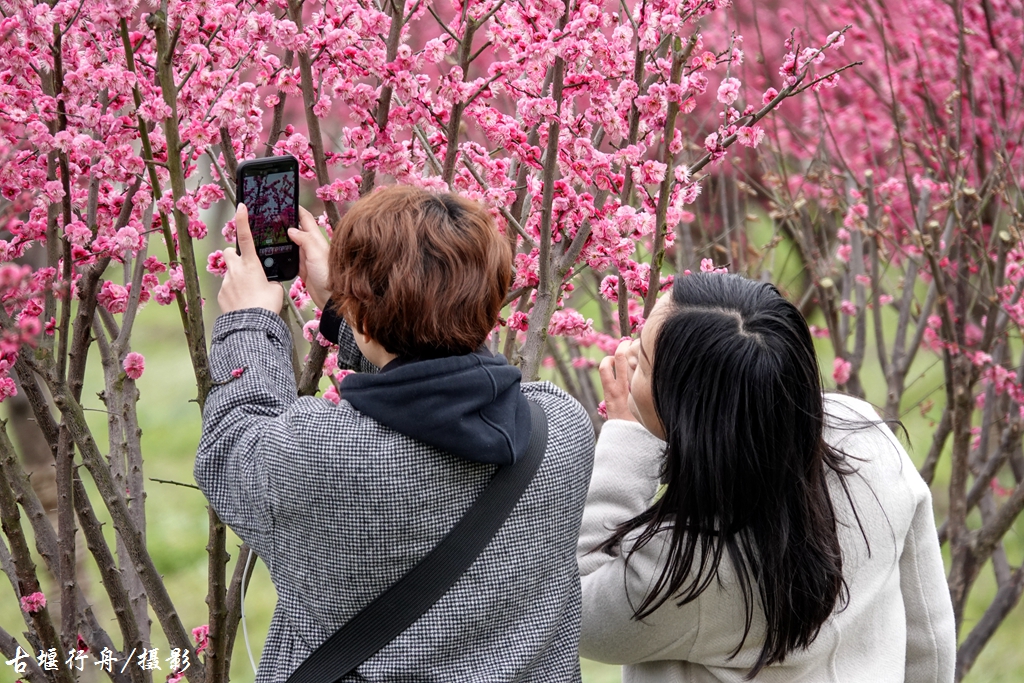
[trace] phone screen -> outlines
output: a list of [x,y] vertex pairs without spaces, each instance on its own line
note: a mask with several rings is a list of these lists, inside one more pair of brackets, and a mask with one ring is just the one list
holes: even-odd
[[287,235],[287,230],[297,224],[297,211],[294,201],[295,191],[294,176],[293,172],[272,172],[261,175],[248,175],[244,177],[243,195],[249,214],[249,221],[258,253],[261,257],[289,251],[292,247]]
[[277,157],[246,162],[239,166],[239,201],[245,203],[248,210],[249,223],[257,253],[269,280],[289,280],[296,276],[298,269],[298,247],[288,239],[287,230],[297,226],[297,194],[298,168],[293,158]]

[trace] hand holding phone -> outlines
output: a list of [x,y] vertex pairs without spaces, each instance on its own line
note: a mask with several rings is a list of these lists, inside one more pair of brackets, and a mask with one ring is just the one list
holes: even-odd
[[250,308],[263,308],[275,313],[280,313],[283,301],[283,289],[280,284],[268,281],[256,249],[249,226],[247,206],[240,204],[236,210],[235,216],[238,251],[232,248],[225,249],[223,255],[226,271],[218,296],[218,303],[223,313]]
[[323,309],[331,296],[327,286],[329,275],[328,257],[330,246],[312,214],[300,206],[299,211],[299,219],[300,229],[289,229],[289,237],[300,247],[300,259],[299,274],[310,296],[318,308]]
[[268,280],[281,281],[295,279],[299,270],[299,247],[288,238],[288,229],[298,227],[298,214],[299,170],[297,158],[288,155],[244,161],[238,165],[236,177],[236,204],[244,204],[247,208],[256,253]]

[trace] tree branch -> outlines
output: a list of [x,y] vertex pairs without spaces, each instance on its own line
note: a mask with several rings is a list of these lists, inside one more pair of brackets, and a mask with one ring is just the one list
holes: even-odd
[[[405,0],[384,0],[385,10],[391,18],[390,26],[386,46],[385,64],[391,64],[396,58],[403,26]],[[387,82],[382,82],[375,119],[376,127],[374,141],[375,146],[381,135],[386,129],[390,114],[393,86]],[[376,172],[374,168],[363,167],[359,191],[360,197],[371,191],[375,184]],[[304,99],[307,99],[307,122],[312,112],[312,105],[306,97],[306,90],[303,84]],[[289,6],[297,2],[297,0],[289,0]],[[317,123],[316,132],[319,137],[319,127]],[[310,125],[310,134],[313,135],[313,127]],[[336,224],[337,220],[332,218],[332,224]],[[300,52],[300,66],[303,56]]]
[[[155,205],[162,196],[161,186],[155,165],[148,124],[138,113],[143,104],[143,98],[137,83],[132,89],[136,120],[142,149],[142,156],[147,168],[152,199]],[[127,21],[121,17],[119,27],[127,67],[136,77],[137,81],[143,77],[136,70],[134,51],[131,44]],[[159,215],[161,229],[170,264],[178,263],[178,256],[175,249],[170,220],[164,212],[160,210]],[[189,329],[184,297],[180,291],[175,291],[175,297],[186,336]]]
[[[4,477],[0,482],[0,526],[10,542],[10,554],[17,577],[19,598],[41,591],[36,572],[36,568],[20,524],[20,517],[13,493]],[[26,619],[45,648],[53,648],[62,649],[58,634],[49,615],[49,608],[44,606],[38,610],[26,615]],[[60,668],[55,675],[55,680],[59,683],[75,683],[69,671]],[[68,611],[74,616],[74,609]]]
[[[274,147],[284,130],[284,113],[287,97],[287,93],[279,89],[277,93],[278,101],[274,108],[273,119],[270,132],[265,147],[263,156],[268,157],[273,156]],[[294,54],[293,50],[286,50],[282,66],[282,68],[289,69],[293,66]],[[235,170],[231,170],[233,176]]]
[[[51,683],[45,675],[34,658],[31,656],[22,661],[26,664],[26,672],[18,675],[24,676],[29,683]],[[8,659],[14,659],[20,646],[18,642],[15,638],[0,627],[0,652]]]
[[[554,65],[552,97],[557,104],[556,112],[549,122],[547,131],[548,139],[542,175],[543,192],[538,261],[539,281],[536,300],[529,314],[529,327],[526,340],[521,353],[523,378],[527,381],[535,381],[538,376],[541,355],[545,346],[548,325],[557,303],[556,292],[552,290],[560,285],[559,281],[552,282],[555,268],[551,255],[554,184],[559,143],[562,96],[564,80],[564,61],[559,55],[555,60]],[[568,13],[568,1],[559,25],[563,29]]]
[[178,92],[174,79],[172,59],[174,49],[173,40],[168,37],[167,17],[162,10],[147,16],[147,23],[154,31],[157,48],[157,75],[164,101],[171,113],[163,122],[168,168],[175,205],[173,213],[179,256],[185,285],[186,315],[186,337],[197,385],[197,402],[201,411],[211,386],[207,353],[197,266],[191,235],[188,230],[190,219],[179,207],[179,202],[187,196],[182,161],[182,147],[180,139],[177,105]]
[[[56,577],[60,576],[57,536],[27,476],[19,463],[13,445],[8,438],[4,424],[0,421],[0,471],[10,484],[16,502],[23,508],[32,528],[36,548],[51,574]],[[84,639],[91,649],[98,651],[105,647],[116,653],[117,650],[105,630],[101,627],[80,589],[76,584],[74,601],[75,609],[71,610],[75,615]],[[113,681],[127,681],[126,677],[119,674],[110,676]]]
[[[665,254],[666,218],[669,201],[674,183],[674,169],[675,155],[670,151],[674,137],[676,121],[679,110],[679,102],[673,98],[668,104],[662,138],[663,154],[662,162],[665,166],[665,175],[660,187],[655,216],[655,230],[652,248],[648,291],[644,302],[643,317],[647,318],[654,306],[660,290],[660,276]],[[689,40],[685,50],[676,45],[673,50],[673,58],[670,75],[670,84],[677,86],[680,82],[683,66],[696,45],[698,34],[694,33]]]
[[170,646],[189,652],[191,664],[185,673],[191,683],[205,683],[205,668],[196,656],[193,646],[147,549],[142,534],[135,526],[123,497],[114,485],[108,466],[104,461],[89,430],[82,408],[70,394],[66,385],[57,380],[50,380],[50,389],[56,405],[61,412],[79,450],[85,465],[90,472],[113,520],[115,528],[124,541]]
[[926,483],[930,486],[934,478],[935,470],[938,461],[952,427],[951,411],[948,405],[944,409],[939,423],[933,436],[932,443],[927,456],[919,472]]
[[[442,178],[450,188],[454,177],[456,161],[458,153],[458,139],[462,116],[466,103],[461,101],[455,101],[452,107],[446,132],[446,151],[443,165]],[[466,83],[468,76],[468,68],[471,60],[470,53],[474,36],[478,25],[473,20],[468,20],[464,27],[463,36],[459,45],[459,64],[462,75],[462,82]]]
[[1024,588],[1024,564],[1015,570],[1008,584],[1000,587],[982,617],[961,644],[956,653],[956,680],[960,681],[972,667],[981,651],[1004,620],[1019,602]]
[[314,339],[309,352],[308,359],[303,369],[299,380],[298,393],[301,396],[314,396],[319,390],[319,382],[323,372],[322,370],[324,361],[328,354],[328,348],[323,346]]
[[[109,597],[111,606],[121,631],[126,651],[129,645],[135,650],[141,652],[145,646],[135,615],[131,608],[129,594],[122,580],[121,573],[102,532],[102,526],[96,516],[81,479],[76,475],[73,482],[76,513],[89,549],[95,560],[99,569],[102,584]],[[138,667],[129,667],[129,675],[133,683],[143,683],[147,680],[142,669]]]
[[992,552],[997,544],[1013,525],[1017,518],[1024,509],[1024,482],[1014,488],[1009,497],[999,509],[991,520],[973,533],[972,543],[974,555],[980,560],[986,559]]

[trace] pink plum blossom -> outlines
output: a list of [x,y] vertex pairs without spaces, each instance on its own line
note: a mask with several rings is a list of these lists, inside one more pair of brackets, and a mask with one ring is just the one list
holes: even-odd
[[23,314],[18,321],[18,326],[21,332],[23,340],[31,344],[34,337],[38,336],[43,329],[38,317],[30,315]]
[[557,336],[577,336],[592,331],[593,320],[589,319],[585,319],[576,310],[566,309],[561,311],[556,311],[551,320],[548,330],[549,334]]
[[737,138],[737,142],[742,145],[747,147],[756,148],[764,138],[765,134],[763,129],[758,126],[742,126],[736,131]]
[[297,308],[301,310],[307,307],[311,301],[311,299],[301,278],[296,278],[293,282],[289,290],[289,296],[295,304]]
[[507,322],[508,327],[511,329],[522,332],[526,332],[529,328],[528,314],[518,311],[511,315]]
[[142,354],[135,352],[129,352],[125,358],[122,365],[125,372],[131,379],[136,380],[142,376],[145,368],[145,360]]
[[152,292],[154,300],[160,305],[168,305],[174,301],[175,299],[174,291],[166,284],[161,284],[154,287],[153,288]]
[[3,402],[7,398],[17,395],[17,388],[16,384],[12,378],[4,376],[0,376],[0,402]]
[[24,612],[30,614],[37,613],[46,607],[47,601],[43,592],[35,592],[25,596],[20,599],[21,607]]
[[836,381],[837,385],[844,385],[850,379],[852,368],[852,364],[848,361],[840,357],[834,358],[833,369],[833,379]]
[[1001,497],[1007,497],[1013,493],[1013,489],[1008,487],[1003,486],[997,478],[993,477],[990,482],[990,487],[994,494]]
[[618,302],[618,287],[619,277],[612,275],[607,275],[602,281],[599,287],[600,294],[609,301],[614,302]]
[[128,288],[108,280],[104,282],[97,298],[98,303],[105,308],[111,313],[124,313],[127,307],[129,296]]
[[728,268],[715,267],[713,260],[709,258],[705,258],[701,260],[700,269],[701,272],[712,273],[728,273]]
[[720,85],[717,94],[718,101],[724,104],[729,105],[733,104],[739,96],[740,86],[740,81],[736,78],[730,77],[723,79]]
[[203,625],[193,628],[191,633],[192,637],[196,643],[196,654],[200,653],[207,648],[209,635],[209,625]]
[[207,260],[207,271],[220,277],[224,276],[227,270],[226,264],[224,259],[222,250],[216,250],[211,252]]

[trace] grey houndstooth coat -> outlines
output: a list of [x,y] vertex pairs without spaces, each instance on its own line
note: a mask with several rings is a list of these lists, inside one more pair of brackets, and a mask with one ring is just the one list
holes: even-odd
[[[317,397],[296,397],[289,331],[280,317],[260,308],[222,314],[214,326],[210,363],[215,384],[207,400],[194,475],[217,514],[266,562],[279,597],[258,669],[256,683],[281,683],[319,644],[426,555],[463,514],[494,473],[495,466],[462,460],[384,426],[342,400],[338,406]],[[593,431],[586,413],[575,400],[548,382],[522,384],[522,393],[543,406],[550,425],[544,463],[505,525],[454,587],[414,624],[344,681],[443,681],[447,683],[491,681],[579,682],[578,656],[580,588],[575,549],[593,461]],[[353,369],[376,370],[360,354],[347,327],[341,329],[339,364]]]

